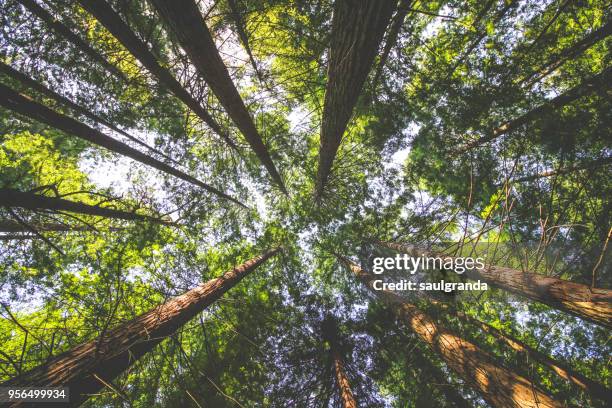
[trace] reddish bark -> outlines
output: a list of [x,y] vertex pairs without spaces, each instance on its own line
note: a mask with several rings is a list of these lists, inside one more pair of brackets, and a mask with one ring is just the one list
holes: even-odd
[[104,387],[103,381],[107,384],[165,339],[173,334],[183,325],[219,298],[247,275],[281,249],[277,248],[251,259],[227,272],[220,277],[208,281],[123,324],[91,341],[80,345],[54,358],[50,361],[6,382],[2,386],[68,387],[70,391],[70,406],[77,406]]
[[231,147],[236,150],[240,150],[238,148],[225,131],[224,132],[214,119],[176,79],[169,70],[161,66],[144,42],[140,40],[130,28],[105,0],[78,0],[82,7],[90,13],[148,70],[159,80],[162,85],[168,89],[216,133]]
[[[539,274],[522,271],[510,268],[487,265],[482,269],[472,269],[465,272],[470,279],[476,280],[480,279],[492,285],[508,291],[548,305],[559,310],[563,311],[608,328],[612,327],[612,290],[594,288],[581,284]],[[421,249],[415,246],[388,242],[378,242],[378,244],[393,250],[416,256],[425,255],[434,256],[439,254]]]
[[329,316],[324,321],[322,327],[322,338],[329,343],[329,354],[331,358],[332,367],[335,375],[337,391],[343,408],[356,408],[357,404],[351,388],[349,379],[346,373],[342,348],[340,343],[338,326],[333,317]]
[[352,113],[377,53],[385,31],[396,5],[396,1],[388,0],[362,0],[358,1],[338,0],[334,2],[328,70],[328,78],[326,87],[321,130],[318,168],[316,177],[315,196],[317,200],[322,196],[324,188],[331,172],[333,163]]
[[341,262],[345,265],[377,296],[396,312],[399,318],[437,354],[443,359],[449,368],[453,371],[469,385],[479,392],[486,401],[495,407],[562,408],[564,404],[554,399],[526,378],[501,365],[490,355],[474,344],[460,337],[443,326],[427,314],[394,292],[385,290],[374,290],[372,284],[375,279],[374,275],[368,273],[347,258],[336,255]]
[[185,173],[108,136],[72,118],[54,111],[45,106],[38,103],[26,96],[18,93],[0,83],[0,105],[12,110],[18,113],[56,128],[114,152],[131,158],[200,187],[212,193],[246,208],[241,202],[217,189],[190,176]]
[[192,0],[175,0],[171,1],[159,0],[150,0],[164,22],[168,30],[177,38],[179,43],[199,72],[215,94],[221,104],[235,123],[259,159],[263,164],[274,181],[286,195],[286,189],[283,182],[272,161],[267,148],[264,144],[246,107],[232,80],[226,67],[217,49],[214,41],[196,3]]

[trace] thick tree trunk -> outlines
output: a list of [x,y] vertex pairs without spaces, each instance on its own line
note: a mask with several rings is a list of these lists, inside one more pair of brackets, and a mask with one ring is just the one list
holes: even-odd
[[[510,268],[487,265],[483,268],[467,270],[466,275],[471,279],[476,280],[480,279],[492,285],[508,291],[548,305],[561,311],[569,313],[602,326],[612,328],[612,290],[593,288],[589,286],[534,273],[526,272]],[[393,250],[415,256],[425,255],[430,256],[440,255],[414,246],[387,242],[378,242],[378,244]]]
[[211,34],[202,17],[197,4],[192,0],[150,0],[168,29],[177,38],[179,43],[190,59],[242,133],[247,141],[274,181],[286,195],[286,190],[283,182],[272,161],[268,151],[262,140],[248,111],[232,80],[226,67],[217,49]]
[[576,386],[595,398],[611,403],[612,391],[601,383],[590,379],[567,365],[557,361],[546,354],[511,336],[506,334],[490,325],[475,318],[459,310],[452,310],[445,304],[435,301],[431,301],[435,304],[443,308],[448,314],[449,312],[465,322],[479,328],[499,341],[504,343],[517,352],[523,353],[533,360],[549,368],[560,377]]
[[50,28],[58,34],[62,36],[75,45],[83,53],[102,65],[104,67],[110,72],[122,80],[126,80],[125,76],[118,68],[113,65],[69,28],[60,22],[41,6],[37,4],[35,0],[16,0],[21,4],[29,11],[40,19]]
[[396,5],[396,1],[390,0],[336,0],[334,4],[328,67],[328,77],[325,96],[320,138],[319,158],[315,189],[315,196],[317,200],[321,197],[331,171],[333,163],[352,113],[377,53],[385,31]]
[[448,401],[452,403],[455,408],[473,408],[469,402],[464,399],[457,390],[450,384],[446,375],[437,367],[428,360],[416,346],[410,354],[416,365],[420,368],[426,367],[425,371],[431,375],[433,381],[444,395]]
[[1,72],[20,82],[24,85],[46,96],[55,101],[68,107],[78,114],[82,115],[95,122],[103,125],[123,135],[132,141],[167,159],[176,163],[173,159],[166,155],[162,152],[134,137],[129,134],[108,121],[83,107],[73,102],[69,99],[59,94],[33,79],[9,66],[0,61],[0,72]]
[[70,406],[78,406],[92,394],[97,392],[141,357],[166,338],[170,336],[192,318],[218,299],[247,275],[281,249],[277,248],[249,260],[217,278],[210,280],[183,294],[170,300],[130,321],[125,323],[89,342],[80,345],[54,358],[49,362],[6,382],[2,386],[68,387],[70,391]]
[[40,210],[63,211],[71,212],[90,215],[134,221],[149,221],[164,224],[169,222],[160,219],[145,215],[86,204],[42,195],[5,188],[0,188],[0,207],[4,207],[11,208],[15,207],[33,210]]
[[401,320],[416,334],[437,354],[442,358],[450,369],[481,394],[484,399],[493,406],[498,407],[560,408],[566,406],[537,387],[532,382],[497,363],[494,358],[474,344],[458,336],[438,323],[434,319],[394,292],[385,290],[374,290],[372,284],[375,277],[363,270],[356,264],[344,257],[336,255],[340,261],[344,264],[376,295],[393,309]]
[[573,166],[543,172],[533,175],[517,178],[510,181],[514,183],[519,182],[531,181],[536,179],[562,175],[571,173],[582,170],[594,169],[595,168],[612,164],[612,156],[610,157],[604,157],[588,162],[580,163]]
[[130,28],[105,0],[79,0],[79,4],[90,13],[148,70],[159,80],[162,85],[168,89],[216,133],[231,147],[236,150],[239,150],[236,145],[211,116],[200,104],[176,79],[169,70],[161,66],[144,42],[140,40]]
[[585,80],[580,84],[535,108],[514,119],[504,123],[490,131],[485,136],[465,144],[455,151],[458,153],[464,153],[483,144],[491,141],[505,134],[510,132],[523,125],[532,121],[537,118],[551,113],[584,96],[586,96],[594,92],[606,91],[612,82],[612,67],[609,67],[600,73],[592,77]]
[[51,126],[114,152],[128,157],[198,186],[218,196],[229,200],[246,208],[241,202],[217,189],[194,178],[185,173],[139,151],[96,130],[72,118],[54,111],[5,86],[0,83],[0,105],[33,119]]

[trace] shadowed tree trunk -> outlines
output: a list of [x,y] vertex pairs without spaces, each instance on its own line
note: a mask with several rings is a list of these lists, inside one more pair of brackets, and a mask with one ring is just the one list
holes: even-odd
[[192,0],[175,0],[171,1],[159,0],[150,0],[168,29],[177,39],[179,43],[197,69],[241,132],[274,181],[286,195],[286,190],[283,182],[240,95],[237,90],[220,55],[210,32],[203,19],[197,4]]
[[145,215],[86,204],[67,200],[60,198],[50,197],[29,192],[24,192],[7,188],[0,188],[0,207],[5,207],[10,208],[17,207],[32,210],[41,210],[64,211],[99,216],[107,218],[114,218],[128,220],[136,220],[149,221],[164,224],[169,222]]
[[591,169],[612,164],[612,156],[610,157],[603,157],[589,162],[581,163],[577,164],[573,166],[542,172],[534,175],[526,176],[518,178],[511,180],[511,182],[522,182],[534,180],[541,178],[544,178],[572,173],[577,171]]
[[246,208],[244,204],[232,197],[209,185],[200,181],[189,175],[104,134],[72,118],[54,111],[5,86],[0,83],[0,105],[33,119],[51,126],[114,152],[128,157],[198,186],[218,196],[229,200]]
[[105,0],[79,0],[79,4],[92,15],[148,70],[158,79],[161,84],[169,90],[216,133],[231,147],[238,151],[238,147],[222,129],[212,117],[201,105],[176,79],[169,70],[161,66],[155,57],[144,42],[140,40],[137,36],[130,28]]
[[2,386],[68,387],[70,391],[70,406],[77,406],[84,402],[90,395],[97,392],[155,346],[174,333],[187,322],[214,302],[251,272],[281,249],[277,248],[251,259],[227,272],[219,277],[208,281],[123,324],[91,341],[80,345],[54,358],[50,361],[6,382]]
[[[37,231],[62,232],[95,231],[99,230],[95,226],[85,225],[68,225],[60,223],[40,223],[30,224],[27,226],[12,220],[0,220],[0,232],[5,232],[9,233],[18,232],[28,232],[32,229]],[[108,231],[119,231],[125,229],[121,227],[104,227],[103,230]]]
[[334,5],[326,89],[321,127],[319,157],[314,197],[318,200],[321,196],[330,174],[333,163],[352,113],[379,48],[386,28],[389,23],[396,4],[394,0],[335,0]]
[[58,34],[62,36],[72,43],[82,52],[100,64],[113,74],[124,81],[127,80],[125,76],[118,68],[113,65],[97,51],[92,48],[88,43],[83,40],[69,28],[60,22],[51,14],[41,6],[37,4],[35,0],[16,0],[21,4],[29,11],[44,22],[46,25]]
[[4,73],[14,79],[20,82],[24,85],[44,95],[57,102],[66,106],[75,112],[84,116],[97,123],[99,123],[123,135],[132,141],[142,146],[167,159],[176,163],[173,159],[166,155],[162,152],[134,137],[103,118],[97,115],[85,108],[73,102],[69,99],[59,94],[33,79],[9,66],[0,61],[0,72]]
[[[510,268],[487,265],[481,269],[473,268],[465,272],[470,279],[476,280],[480,279],[494,286],[545,304],[561,311],[566,312],[605,327],[612,328],[612,290],[593,288],[589,286],[534,273],[526,272]],[[439,254],[410,245],[379,241],[378,244],[384,247],[413,256],[435,256]]]
[[491,356],[474,344],[458,336],[437,322],[427,314],[394,292],[386,290],[374,290],[372,284],[376,278],[345,257],[335,256],[346,266],[378,297],[396,312],[399,318],[437,354],[442,358],[450,369],[481,394],[484,399],[493,406],[502,408],[513,407],[546,408],[560,408],[565,406],[562,402],[557,401],[526,378],[502,366]]
[[488,132],[485,136],[465,144],[455,151],[458,153],[463,153],[499,137],[514,130],[519,127],[534,120],[539,117],[549,114],[584,96],[586,96],[594,92],[604,92],[609,89],[612,82],[612,67],[609,67],[600,73],[584,81],[580,84],[574,87],[552,99],[512,120],[504,123]]
[[459,310],[455,310],[440,302],[431,299],[430,302],[444,309],[446,313],[450,313],[459,319],[469,324],[479,328],[499,341],[504,343],[517,352],[525,354],[531,359],[547,367],[557,374],[558,376],[575,385],[593,397],[612,403],[611,399],[612,391],[599,382],[590,379],[567,365],[557,361],[546,354],[511,336],[504,333],[500,330],[465,313]]
[[249,44],[249,40],[246,31],[246,25],[244,21],[236,0],[228,0],[228,4],[230,7],[232,20],[233,20],[236,31],[245,50],[246,51],[252,66],[259,80],[263,85],[265,81],[258,68],[254,58]]
[[328,316],[323,322],[322,327],[322,338],[329,343],[329,353],[331,360],[332,368],[334,372],[338,394],[343,408],[356,408],[357,404],[352,391],[348,377],[346,373],[342,348],[340,343],[338,326],[336,321],[332,316]]

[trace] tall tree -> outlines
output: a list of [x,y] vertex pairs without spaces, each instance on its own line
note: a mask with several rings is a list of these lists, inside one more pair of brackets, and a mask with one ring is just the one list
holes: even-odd
[[65,38],[72,43],[82,52],[107,69],[107,70],[123,80],[127,80],[125,76],[117,67],[112,64],[103,56],[69,28],[58,20],[52,14],[42,7],[34,0],[18,0],[26,9],[39,18],[50,28],[57,33]]
[[70,117],[57,112],[5,86],[0,83],[0,105],[28,117],[46,124],[117,153],[131,158],[200,187],[218,196],[231,201],[245,208],[247,207],[238,200],[207,184],[202,182],[187,174],[104,134]]
[[216,46],[213,38],[194,0],[178,0],[170,2],[162,0],[150,0],[168,29],[176,38],[204,79],[208,84],[239,129],[259,159],[266,168],[272,179],[286,195],[286,188],[254,123],[240,95],[233,82]]
[[343,408],[356,408],[357,404],[351,388],[349,379],[346,373],[344,360],[339,338],[337,323],[333,317],[327,317],[322,324],[322,338],[329,343],[329,351],[333,368],[335,375],[337,389]]
[[95,17],[128,51],[141,62],[143,66],[153,74],[160,82],[165,87],[169,90],[217,134],[231,147],[235,150],[239,150],[234,142],[207,111],[176,79],[170,71],[162,66],[147,46],[130,28],[105,0],[79,0],[80,5]]
[[462,378],[471,386],[480,393],[485,400],[495,407],[528,407],[533,408],[564,407],[565,405],[558,401],[524,377],[502,366],[496,362],[494,357],[487,353],[476,345],[460,337],[440,324],[434,319],[393,291],[385,290],[374,290],[373,283],[375,276],[363,270],[356,264],[341,255],[336,255],[339,261],[352,271],[360,281],[366,285],[372,292],[396,312],[399,318],[415,333],[437,354],[443,359],[449,368]]
[[280,251],[279,247],[255,257],[228,271],[221,276],[210,280],[119,326],[106,333],[102,333],[99,338],[77,346],[42,365],[3,383],[2,386],[24,386],[34,384],[38,386],[56,387],[61,386],[70,388],[70,405],[77,406],[84,402],[91,394],[96,393],[158,344],[174,333],[187,322],[218,299],[226,292],[268,259]]
[[396,4],[394,0],[367,0],[356,2],[345,0],[336,0],[334,4],[330,49],[329,53],[328,74],[321,126],[319,156],[315,190],[315,198],[321,197],[331,171],[333,163],[352,113],[379,48],[386,28],[389,23]]
[[96,206],[55,197],[50,197],[30,192],[25,192],[7,188],[0,188],[0,207],[12,208],[16,207],[33,210],[65,211],[117,219],[150,221],[164,224],[169,222],[160,219],[145,215],[108,208]]
[[[612,327],[612,290],[597,288],[535,273],[525,272],[515,269],[490,265],[486,265],[481,269],[477,268],[466,270],[466,275],[471,279],[480,279],[492,285],[508,291],[548,305],[559,310],[566,312],[605,327]],[[381,241],[380,245],[396,251],[416,256],[426,255],[431,256],[436,254],[431,251],[424,250],[415,246]]]

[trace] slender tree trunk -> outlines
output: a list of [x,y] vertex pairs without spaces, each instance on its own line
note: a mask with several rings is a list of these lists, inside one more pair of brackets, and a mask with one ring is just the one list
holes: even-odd
[[413,0],[400,0],[398,8],[393,18],[387,35],[385,40],[385,44],[372,82],[375,86],[378,82],[380,76],[392,49],[396,43],[401,29],[405,19],[411,7]]
[[161,84],[169,90],[190,109],[231,147],[235,150],[239,150],[237,146],[206,110],[201,105],[176,79],[169,70],[161,66],[155,57],[144,42],[140,40],[130,28],[122,19],[120,15],[116,13],[107,1],[103,0],[79,0],[79,4],[92,15],[148,70],[159,80]]
[[519,86],[524,86],[530,89],[536,82],[540,81],[562,65],[567,61],[576,58],[583,53],[593,45],[606,38],[612,34],[612,21],[608,21],[605,25],[596,30],[594,30],[576,43],[554,55],[553,57],[538,69],[523,77],[518,83]]
[[436,385],[444,395],[448,401],[452,403],[455,408],[472,408],[471,404],[466,401],[455,388],[449,382],[446,375],[437,367],[428,360],[416,346],[410,354],[411,357],[419,368],[427,367],[426,372],[430,374],[433,380]]
[[82,115],[95,122],[103,125],[123,135],[132,141],[175,163],[178,163],[162,152],[134,137],[129,134],[108,121],[85,108],[73,102],[69,99],[59,94],[33,79],[9,66],[0,61],[0,72],[1,72],[20,82],[24,85],[46,96],[55,101],[68,107],[78,114]]
[[126,77],[117,67],[113,65],[97,51],[93,49],[90,45],[83,40],[69,28],[60,22],[50,13],[41,6],[37,4],[35,0],[16,0],[34,15],[40,19],[50,28],[58,34],[62,36],[72,43],[82,52],[103,66],[107,70],[121,79],[125,81]]
[[[30,224],[31,228],[37,231],[62,232],[96,231],[98,230],[96,227],[87,225],[70,225],[59,223],[38,223],[36,224]],[[0,220],[0,232],[10,233],[29,232],[32,230],[24,225],[12,220]],[[120,227],[105,227],[104,231],[120,231],[125,228]]]
[[123,324],[91,341],[80,345],[54,358],[50,361],[2,384],[4,386],[70,387],[70,405],[77,406],[104,387],[103,381],[108,383],[166,338],[170,336],[192,318],[214,302],[256,268],[278,252],[281,248],[276,248],[251,259],[227,272],[219,277],[208,281]]
[[481,394],[485,400],[493,406],[506,408],[513,407],[546,408],[555,407],[559,408],[565,405],[557,401],[526,378],[498,364],[493,357],[474,344],[460,337],[444,327],[414,305],[392,291],[382,290],[374,290],[372,284],[375,278],[347,258],[336,255],[340,261],[344,264],[376,295],[393,309],[409,328],[416,334],[437,354],[442,358],[450,369]]
[[246,208],[241,202],[217,189],[190,176],[183,172],[106,135],[72,118],[54,111],[7,87],[0,83],[0,105],[33,119],[51,126],[114,152],[128,157],[198,186],[218,196],[229,200]]
[[[526,272],[510,268],[487,265],[483,268],[467,270],[466,275],[471,279],[476,280],[480,279],[492,285],[511,292],[548,305],[563,312],[569,313],[607,328],[612,327],[612,290],[593,288],[589,286],[534,273]],[[421,249],[416,246],[379,241],[378,244],[396,251],[406,253],[412,256],[435,256],[439,254]]]
[[465,144],[455,151],[458,153],[464,153],[483,144],[491,141],[505,134],[510,132],[523,125],[532,121],[537,118],[551,113],[561,108],[582,97],[590,94],[596,91],[600,91],[609,89],[612,82],[612,67],[609,67],[600,73],[592,77],[587,79],[573,88],[514,119],[504,123],[490,131],[485,136]]
[[170,32],[172,32],[194,65],[215,94],[220,102],[242,133],[247,141],[274,181],[286,195],[285,186],[270,156],[240,95],[237,90],[217,49],[211,34],[202,17],[197,4],[192,0],[150,0]]
[[27,234],[9,234],[5,235],[0,235],[0,241],[21,241],[34,239],[38,239],[39,238],[35,235]]
[[506,334],[490,325],[475,318],[461,311],[450,309],[446,304],[432,300],[431,302],[443,308],[447,313],[449,312],[465,322],[479,328],[499,341],[504,343],[517,352],[523,353],[533,360],[547,367],[560,377],[581,389],[593,397],[612,403],[611,399],[612,391],[600,382],[595,381],[576,371],[571,367],[556,360],[521,341],[511,336]]
[[335,157],[340,146],[342,138],[380,45],[385,31],[396,5],[396,0],[362,0],[358,1],[336,0],[334,6],[329,55],[328,74],[321,128],[319,158],[315,189],[315,200],[320,198],[329,177]]
[[337,390],[343,408],[356,408],[357,404],[351,388],[349,379],[346,373],[343,355],[346,354],[342,350],[337,323],[333,316],[329,315],[323,322],[322,327],[322,338],[329,343],[329,353],[333,370],[335,375]]
[[577,164],[573,166],[543,172],[533,175],[517,178],[512,180],[513,183],[520,182],[530,181],[542,178],[567,174],[582,170],[593,169],[599,167],[606,166],[612,164],[612,156],[610,157],[603,157],[589,162],[581,163]]
[[145,215],[102,207],[95,206],[63,199],[45,196],[28,192],[24,192],[12,189],[4,188],[0,188],[0,207],[4,207],[11,208],[15,207],[33,210],[40,210],[63,211],[71,212],[90,215],[134,221],[149,221],[164,224],[169,222],[160,219]]
[[236,31],[245,50],[246,51],[252,66],[260,82],[263,84],[265,83],[264,79],[260,72],[258,68],[255,60],[253,56],[251,48],[249,44],[249,40],[246,31],[246,25],[243,19],[236,0],[228,0],[228,4],[230,7],[231,13],[231,17],[233,20]]

